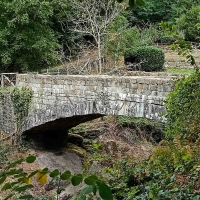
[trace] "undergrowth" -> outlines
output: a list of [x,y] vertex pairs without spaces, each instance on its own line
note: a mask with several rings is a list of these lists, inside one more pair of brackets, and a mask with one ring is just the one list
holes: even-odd
[[129,200],[127,199],[135,200],[173,200],[187,200],[199,200],[200,198],[200,143],[191,144],[187,141],[183,141],[177,138],[173,141],[162,141],[154,150],[152,154],[149,158],[144,161],[133,163],[131,158],[120,160],[116,160],[111,167],[105,167],[103,171],[104,171],[104,177],[109,177],[107,180],[109,183],[116,200]]
[[161,122],[156,121],[144,118],[137,118],[125,116],[118,116],[117,115],[116,120],[118,124],[121,129],[122,130],[127,127],[131,129],[136,131],[136,134],[138,134],[145,139],[147,139],[147,141],[155,142],[157,143],[161,141],[161,140],[165,138],[165,124]]

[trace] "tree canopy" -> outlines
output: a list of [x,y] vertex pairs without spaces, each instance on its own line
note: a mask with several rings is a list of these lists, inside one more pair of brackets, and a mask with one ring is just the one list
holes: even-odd
[[0,4],[0,59],[1,71],[10,71],[33,70],[38,69],[42,67],[48,66],[56,63],[58,55],[56,50],[60,45],[58,42],[60,36],[58,32],[59,28],[59,22],[64,16],[66,17],[68,13],[68,7],[64,1],[50,0],[30,0],[16,1],[2,0]]
[[[0,4],[0,71],[8,72],[15,71],[21,72],[24,71],[32,71],[55,65],[60,61],[63,54],[65,56],[69,54],[76,55],[82,47],[83,49],[85,44],[84,38],[89,36],[85,33],[74,32],[76,25],[70,20],[80,16],[80,12],[73,7],[73,1],[59,0],[22,0],[18,1],[2,0]],[[152,24],[160,22],[161,20],[165,21],[176,22],[176,18],[180,18],[179,21],[182,29],[186,30],[186,38],[197,41],[196,37],[192,37],[188,36],[189,32],[195,29],[195,33],[199,33],[193,22],[199,22],[199,19],[190,20],[186,13],[191,13],[188,9],[196,10],[192,8],[200,4],[197,0],[179,0],[175,1],[159,0],[129,0],[130,7],[125,9],[122,13],[118,13],[127,19],[127,29],[131,28],[136,25],[144,28],[144,22],[148,24]],[[82,28],[88,23],[86,21],[79,26]],[[120,3],[127,4],[124,0],[116,0]],[[103,22],[103,14],[100,10],[100,17]],[[124,32],[119,36],[122,37],[128,32]],[[194,12],[193,18],[195,18],[195,14]],[[62,48],[62,54],[60,53]]]

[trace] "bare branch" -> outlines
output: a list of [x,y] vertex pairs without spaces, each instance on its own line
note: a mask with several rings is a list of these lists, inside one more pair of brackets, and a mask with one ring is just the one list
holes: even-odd
[[78,33],[82,33],[86,35],[89,35],[93,37],[98,51],[98,56],[99,72],[101,75],[102,67],[102,52],[104,47],[103,42],[104,37],[109,33],[107,30],[109,26],[113,21],[118,14],[124,9],[124,4],[119,4],[112,0],[85,0],[81,1],[75,0],[76,1],[72,1],[72,6],[75,11],[78,14],[73,18],[69,21],[74,25],[71,30]]

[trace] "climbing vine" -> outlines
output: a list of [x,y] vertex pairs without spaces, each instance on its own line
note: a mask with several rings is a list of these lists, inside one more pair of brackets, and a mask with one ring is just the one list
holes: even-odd
[[27,87],[23,87],[20,89],[16,87],[14,87],[14,88],[11,92],[11,98],[13,105],[14,109],[14,113],[16,117],[18,128],[20,130],[22,126],[23,122],[28,115],[29,107],[30,109],[31,102],[33,95],[33,93],[31,89]]
[[9,124],[6,124],[2,123],[1,126],[5,126],[2,130],[5,128],[7,129],[7,126],[9,126],[12,124],[16,124],[17,130],[15,128],[11,128],[11,132],[6,132],[12,135],[15,142],[19,139],[20,134],[23,123],[25,119],[28,115],[28,113],[33,95],[33,93],[31,89],[27,87],[18,88],[16,87],[9,87],[7,88],[1,88],[0,91],[0,104],[1,114],[3,118],[4,119],[9,120]]

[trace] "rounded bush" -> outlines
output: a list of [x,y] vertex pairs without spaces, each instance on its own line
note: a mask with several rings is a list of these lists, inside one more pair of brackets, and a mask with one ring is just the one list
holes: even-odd
[[128,65],[127,69],[130,70],[140,70],[149,72],[154,71],[159,71],[163,69],[164,63],[164,53],[162,50],[162,49],[150,46],[141,46],[143,47],[138,47],[131,49],[126,52],[124,58],[126,66],[127,65]]

